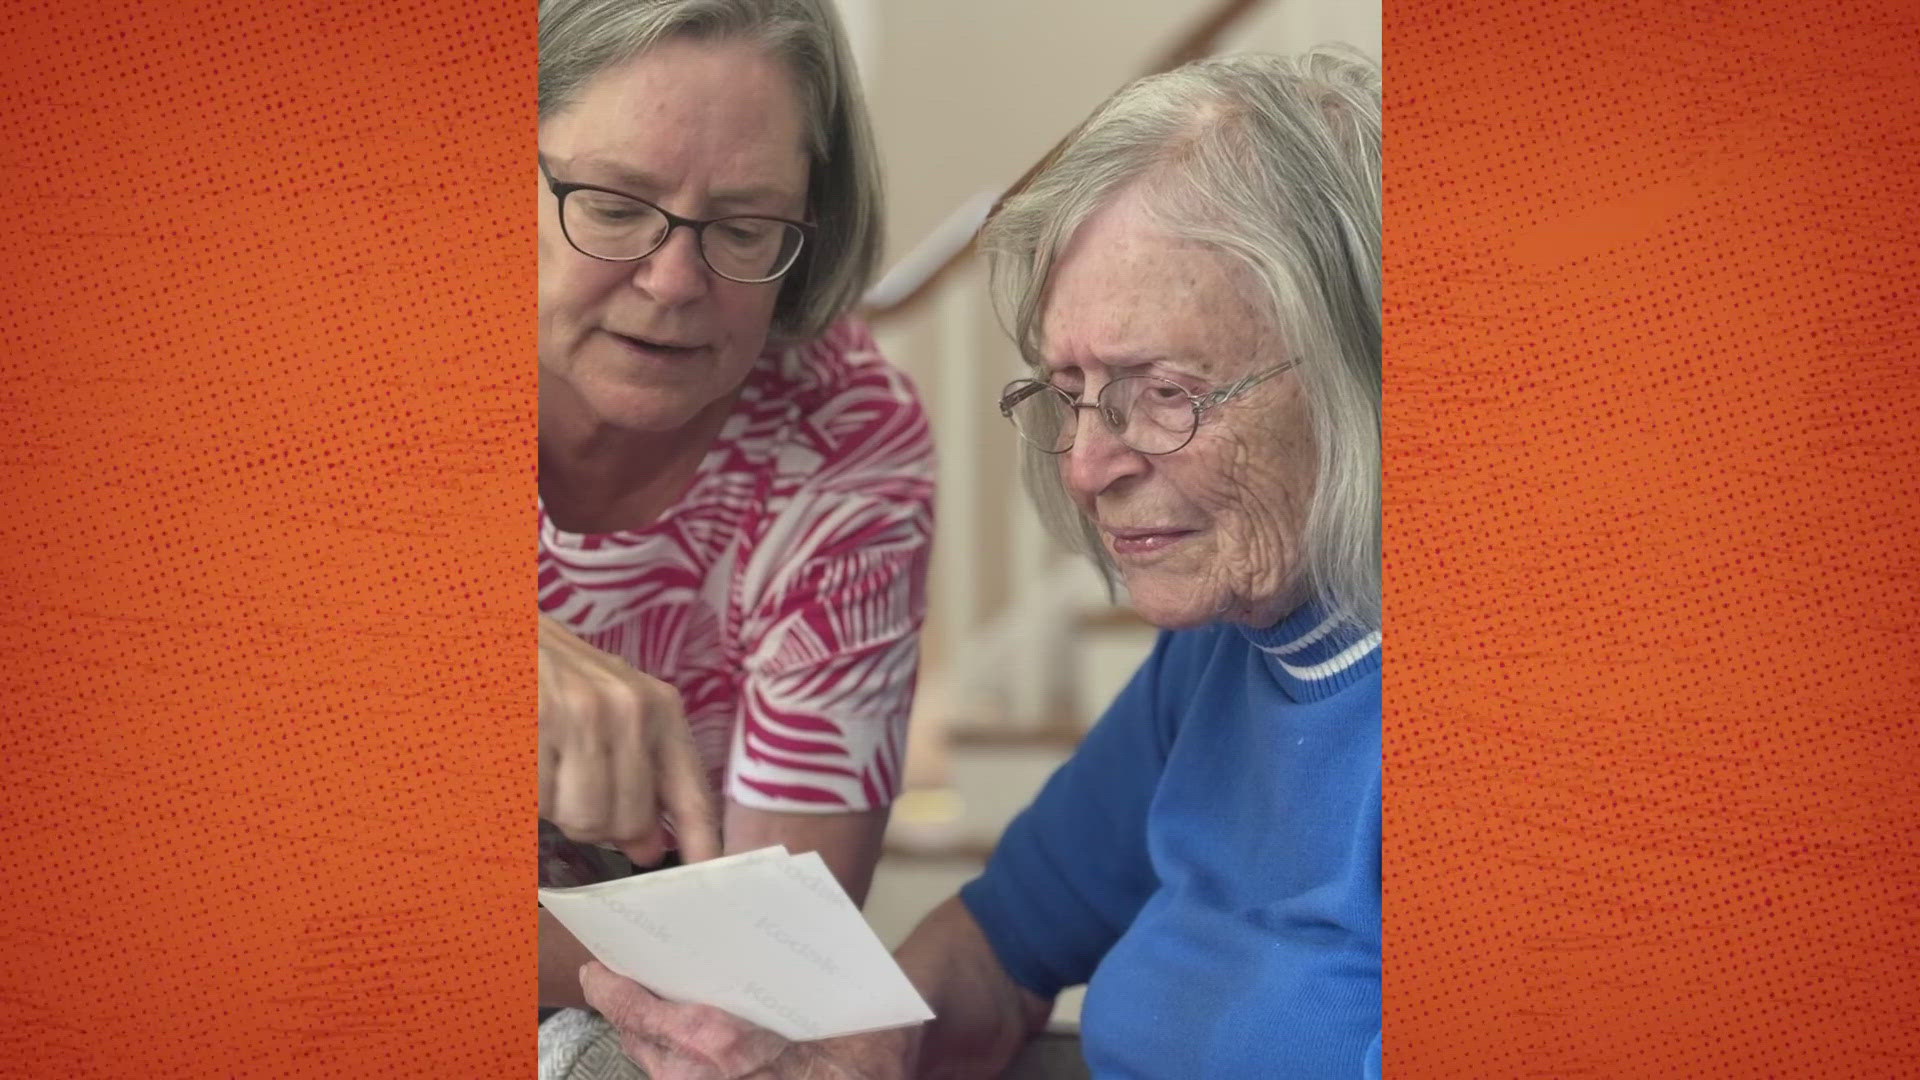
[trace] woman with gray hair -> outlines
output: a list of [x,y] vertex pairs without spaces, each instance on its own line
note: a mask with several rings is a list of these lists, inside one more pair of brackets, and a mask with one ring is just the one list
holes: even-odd
[[[879,175],[855,71],[830,0],[542,0],[539,11],[539,721],[542,884],[575,886],[664,864],[773,845],[819,853],[856,901],[865,895],[898,783],[917,662],[931,517],[931,440],[909,381],[878,354],[865,328],[846,317],[873,273],[879,244]],[[540,941],[542,1006],[582,1004],[577,974],[588,953],[543,912]]]
[[919,925],[897,956],[938,1017],[926,1027],[795,1046],[708,1010],[666,1003],[595,965],[582,984],[655,1077],[995,1076],[1045,1020],[1060,989],[1087,982],[1082,1047],[1095,1077],[1377,1077],[1380,1066],[1380,110],[1377,68],[1335,52],[1316,52],[1295,63],[1257,56],[1206,61],[1133,84],[1097,111],[989,225],[986,239],[1030,376],[1010,384],[998,405],[1027,445],[1029,482],[1058,527],[1122,581],[1140,614],[1165,629],[1150,657],[1075,753],[1003,836],[985,872]]

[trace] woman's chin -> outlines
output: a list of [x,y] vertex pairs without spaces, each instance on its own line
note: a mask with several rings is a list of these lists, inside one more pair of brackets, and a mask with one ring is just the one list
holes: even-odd
[[1123,577],[1130,606],[1142,619],[1161,629],[1182,630],[1223,622],[1254,627],[1267,627],[1279,621],[1297,607],[1300,599],[1292,593],[1263,594],[1258,601],[1248,602],[1238,594],[1222,593],[1176,575]]
[[670,434],[686,428],[713,402],[710,398],[652,388],[610,388],[591,397],[597,419],[606,426],[635,433]]
[[1164,587],[1157,583],[1143,583],[1138,587],[1128,582],[1128,598],[1133,611],[1147,622],[1160,629],[1173,630],[1188,629],[1208,624],[1218,617],[1219,609],[1210,596],[1189,591],[1183,592],[1176,587]]

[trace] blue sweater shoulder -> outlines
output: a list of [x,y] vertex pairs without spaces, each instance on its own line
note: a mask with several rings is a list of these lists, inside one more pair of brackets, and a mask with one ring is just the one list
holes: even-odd
[[1071,758],[1008,829],[983,873],[961,895],[1012,979],[1042,997],[1091,980],[1083,1026],[1089,1061],[1114,1073],[1173,1076],[1204,1060],[1222,1076],[1259,1063],[1241,1056],[1287,1032],[1289,1076],[1358,1075],[1379,1031],[1379,636],[1344,632],[1309,608],[1273,627],[1255,632],[1220,626],[1162,634],[1148,658]]

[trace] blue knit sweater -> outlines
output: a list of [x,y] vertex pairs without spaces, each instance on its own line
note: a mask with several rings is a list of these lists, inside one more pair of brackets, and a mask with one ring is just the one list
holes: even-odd
[[1164,1080],[1255,1077],[1360,1078],[1380,1075],[1380,638],[1331,632],[1317,610],[1304,608],[1272,628],[1252,631],[1223,626],[1162,634],[1149,658],[1080,747],[1008,829],[983,874],[961,893],[1012,979],[1043,997],[1089,982],[1082,1020],[1083,1049],[1095,1077]]

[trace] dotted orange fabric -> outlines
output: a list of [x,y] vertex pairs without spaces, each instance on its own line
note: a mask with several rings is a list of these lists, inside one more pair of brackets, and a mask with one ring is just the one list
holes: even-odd
[[535,634],[530,549],[535,509],[534,7],[525,0],[364,5],[247,0],[221,4],[42,3],[9,4],[0,73],[0,220],[7,301],[0,313],[0,534],[6,603],[0,622],[0,823],[0,1073],[9,1076],[522,1076],[534,1071]]
[[1887,1077],[1920,1075],[1920,499],[1920,126],[1920,7],[1907,0],[1831,3],[1443,2],[1388,6],[1387,224],[1385,881],[1386,1071],[1390,1077]]

